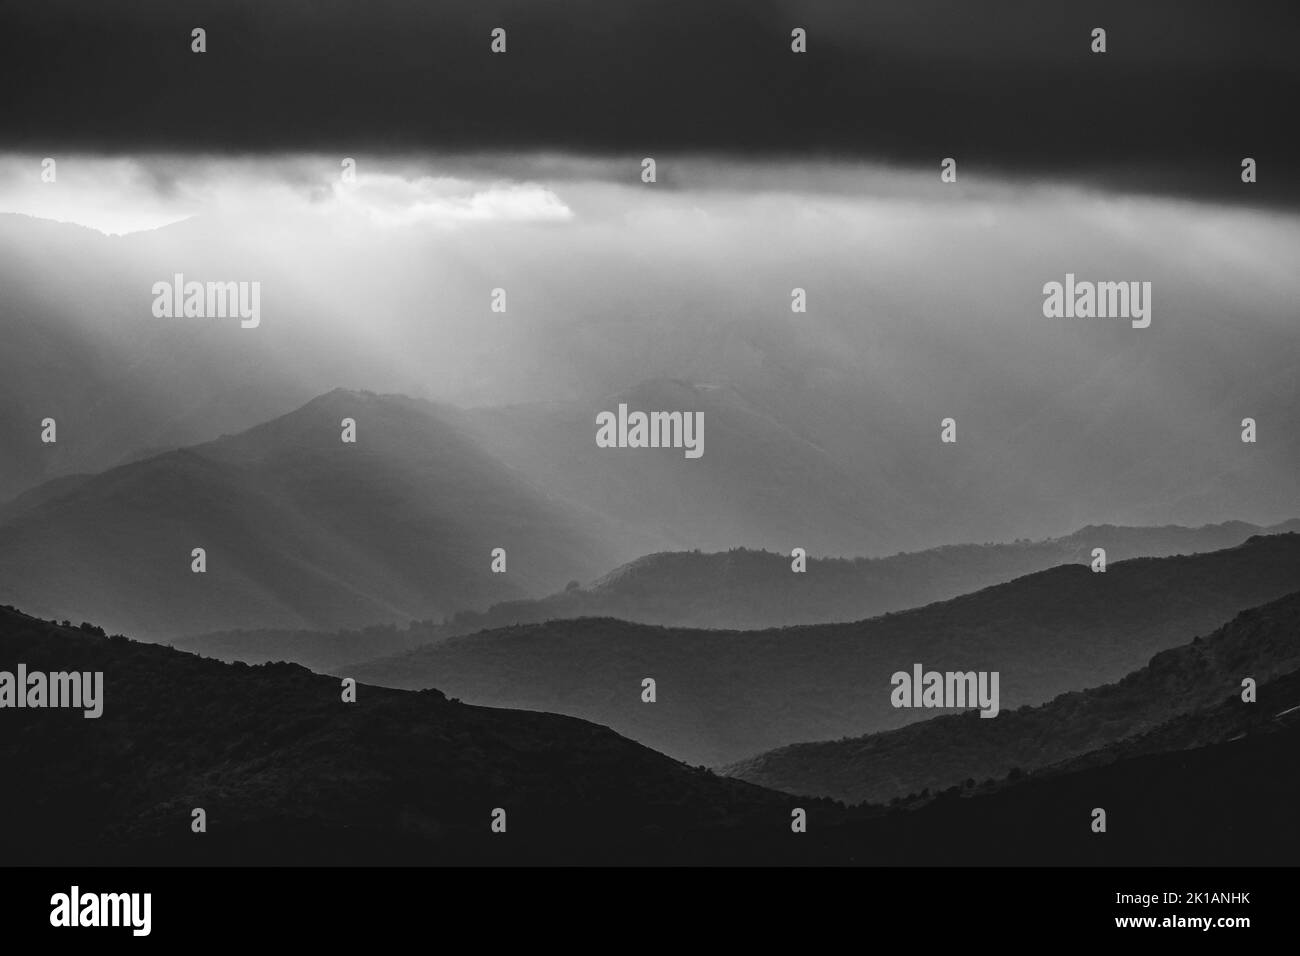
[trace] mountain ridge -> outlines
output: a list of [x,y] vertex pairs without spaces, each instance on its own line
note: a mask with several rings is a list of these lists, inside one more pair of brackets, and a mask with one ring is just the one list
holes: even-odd
[[288,660],[326,670],[458,635],[513,625],[590,617],[609,617],[634,623],[739,630],[818,623],[844,623],[930,604],[1068,561],[1091,561],[1091,548],[1104,545],[1110,560],[1216,550],[1239,543],[1254,534],[1275,534],[1300,529],[1300,519],[1265,528],[1240,521],[1189,529],[1171,525],[1152,529],[1092,525],[1062,537],[1039,542],[957,545],[881,558],[808,558],[807,573],[791,574],[789,556],[740,548],[718,553],[664,552],[642,556],[603,574],[585,587],[573,581],[565,590],[540,598],[503,602],[484,611],[462,610],[442,621],[411,622],[403,631],[393,626],[327,632],[283,630],[224,631],[174,641],[175,645],[224,660],[261,661]]
[[[595,571],[607,557],[596,532],[436,414],[436,407],[418,400],[337,389],[254,429],[118,466],[5,513],[0,529],[0,600],[22,603],[49,617],[99,619],[112,629],[159,637],[253,624],[288,626],[367,625],[453,611],[462,600],[476,603],[554,589],[573,576]],[[506,548],[511,573],[492,574],[489,567],[493,547]],[[189,556],[196,546],[207,549],[207,572],[192,575]],[[343,417],[357,420],[357,441],[351,445],[340,440]]]
[[1122,741],[1155,732],[1175,719],[1214,707],[1230,695],[1240,700],[1242,678],[1250,677],[1260,686],[1300,670],[1300,591],[1243,612],[1208,635],[1155,654],[1148,663],[1114,683],[1065,693],[1035,707],[1006,711],[993,720],[981,720],[975,712],[939,716],[882,733],[838,740],[794,744],[753,756],[721,769],[721,773],[785,792],[826,796],[849,803],[880,803],[925,790],[942,790],[966,780],[1001,779],[1013,770],[1032,772],[1053,765],[1067,766],[1082,756],[1111,747],[1123,749]]
[[[933,604],[857,622],[743,631],[666,628],[607,619],[578,619],[516,626],[452,637],[398,655],[352,665],[337,672],[387,686],[414,688],[435,683],[447,692],[478,703],[566,713],[596,721],[687,762],[724,765],[785,744],[895,728],[933,714],[892,708],[890,674],[918,662],[939,670],[1001,671],[1001,707],[1040,703],[1068,691],[1118,680],[1147,662],[1154,652],[1185,643],[1189,634],[1208,633],[1242,611],[1282,597],[1300,588],[1300,533],[1252,537],[1237,547],[1197,555],[1120,561],[1098,574],[1081,565],[1059,566]],[[657,703],[623,698],[617,690],[649,677],[657,681]],[[757,740],[773,740],[772,746],[749,746]]]
[[[5,715],[14,732],[0,736],[0,759],[22,786],[0,788],[0,815],[22,824],[0,831],[0,852],[15,865],[702,864],[864,865],[1269,864],[1292,860],[1297,842],[1292,816],[1300,791],[1300,726],[1265,720],[1232,742],[1122,756],[1098,766],[1035,774],[966,792],[956,788],[892,809],[783,795],[679,763],[602,728],[564,716],[503,711],[462,704],[436,691],[413,693],[360,685],[356,704],[341,703],[338,683],[293,665],[240,666],[205,660],[161,646],[107,636],[92,624],[70,629],[0,607],[0,669],[20,661],[37,668],[105,672],[105,709],[100,719],[30,708]],[[1106,806],[1115,838],[1100,839],[1089,829],[1089,807]],[[794,810],[807,813],[807,833],[791,835]],[[190,830],[195,807],[205,809],[207,833]],[[498,809],[508,814],[507,834],[489,828]]]

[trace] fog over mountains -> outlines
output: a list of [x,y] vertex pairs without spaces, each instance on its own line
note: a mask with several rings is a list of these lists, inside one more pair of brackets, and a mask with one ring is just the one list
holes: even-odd
[[[347,675],[368,683],[411,689],[433,687],[478,704],[565,713],[595,721],[688,763],[726,764],[784,744],[859,735],[893,728],[934,715],[934,711],[891,707],[891,674],[920,663],[928,669],[1001,672],[1001,710],[1043,702],[1065,692],[1115,681],[1145,664],[1153,654],[1207,633],[1244,610],[1300,589],[1300,533],[1252,538],[1238,547],[1205,554],[1123,561],[1099,575],[1084,565],[1063,565],[936,604],[859,622],[746,631],[663,628],[592,618],[504,628],[441,641],[412,651],[347,668]],[[637,692],[647,676],[657,681],[657,703],[647,706]]]
[[[756,170],[752,194],[741,196],[703,159],[684,159],[680,186],[651,194],[617,183],[615,161],[594,162],[565,178],[505,190],[470,180],[411,178],[411,165],[381,162],[352,194],[326,188],[322,159],[150,162],[111,168],[69,159],[64,176],[118,175],[128,193],[197,204],[203,214],[160,229],[116,237],[23,216],[0,216],[1,329],[13,346],[0,355],[0,493],[0,597],[61,619],[92,618],[115,630],[170,639],[232,629],[338,630],[480,612],[503,600],[537,599],[659,551],[805,550],[813,557],[881,557],[966,542],[1059,538],[1087,525],[1276,524],[1296,516],[1300,434],[1287,426],[1296,401],[1297,330],[1287,310],[1298,293],[1295,222],[1206,205],[1194,230],[1180,205],[1043,189],[1019,198],[996,182],[963,186],[948,199],[925,198],[909,173],[840,165],[806,166],[799,196],[776,190],[772,170]],[[855,618],[949,597],[1047,564],[1010,566],[872,599],[856,586],[818,617],[771,599],[767,618],[728,609],[670,614],[630,602],[572,596],[525,613],[488,614],[481,626],[570,614],[611,614],[674,625],[747,627]],[[1154,277],[1153,326],[1042,319],[1042,281],[1122,269]],[[261,277],[264,318],[256,330],[229,319],[156,319],[149,313],[152,283],[174,276]],[[597,448],[595,416],[618,406],[703,413],[705,455],[690,461],[674,450]],[[509,312],[489,311],[494,278],[483,262],[510,271]],[[250,239],[239,224],[256,214],[242,188],[281,214]],[[404,201],[440,211],[428,222],[393,224],[387,217]],[[216,542],[207,577],[189,575],[189,552]],[[469,200],[495,203],[487,221],[455,219]],[[790,313],[791,286],[814,289],[808,313]],[[491,574],[488,553],[501,546],[510,554],[508,574]],[[358,419],[358,445],[338,442],[340,420]],[[1173,235],[1189,235],[1195,257],[1169,255]],[[956,418],[956,444],[937,440],[943,417]],[[685,236],[666,224],[694,214],[700,228]],[[1071,227],[1034,239],[1048,214]],[[1259,442],[1240,441],[1244,417],[1258,422]],[[556,168],[516,159],[513,175]],[[40,441],[45,419],[57,421],[58,442]],[[1257,250],[1247,259],[1230,253],[1233,237]],[[928,281],[934,255],[951,281]],[[631,231],[646,257],[629,260]]]
[[[329,185],[338,173],[319,157],[220,162],[159,157],[116,171],[93,159],[68,158],[62,167],[70,186],[116,174],[128,196],[158,196],[198,216],[160,229],[116,237],[22,216],[0,216],[0,327],[11,346],[0,359],[0,495],[10,497],[46,481],[242,432],[340,387],[427,399],[466,410],[455,424],[545,492],[618,521],[613,565],[661,550],[806,547],[811,555],[879,556],[955,543],[1055,537],[1089,524],[1275,523],[1295,516],[1300,439],[1287,424],[1295,405],[1297,228],[1293,220],[1220,205],[1196,207],[1047,187],[1021,194],[1000,180],[963,181],[936,198],[919,173],[840,164],[743,169],[733,175],[699,157],[681,159],[674,188],[654,191],[627,186],[619,160],[578,163],[562,178],[542,158],[505,164],[512,188],[456,177],[465,167],[448,160],[446,175],[420,178],[418,162],[376,161],[351,194]],[[1070,272],[1086,277],[1140,274],[1153,280],[1153,326],[1142,331],[1108,320],[1044,320],[1040,288]],[[594,416],[619,404],[704,412],[706,452],[701,459],[595,446]],[[155,319],[150,287],[179,273],[196,280],[246,277],[263,283],[263,321],[255,330],[231,320]],[[498,204],[484,221],[457,219],[470,201]],[[433,211],[428,222],[390,222],[407,204]],[[790,313],[790,290],[810,289],[808,313]],[[957,420],[957,444],[937,441],[941,419]],[[509,292],[509,312],[489,311],[491,289]],[[40,443],[40,422],[58,421],[59,443]],[[1239,441],[1244,417],[1258,421],[1259,443]],[[17,178],[19,158],[8,158],[4,175]],[[262,214],[255,237],[242,224]],[[166,194],[141,183],[170,182]]]
[[[1003,779],[1013,770],[1035,771],[1115,744],[1118,730],[1125,737],[1137,738],[1180,717],[1222,705],[1213,715],[1202,715],[1199,733],[1189,734],[1182,747],[1206,742],[1201,735],[1208,728],[1216,741],[1234,738],[1245,715],[1259,710],[1266,718],[1300,704],[1300,593],[1292,595],[1242,613],[1220,628],[1189,643],[1163,651],[1117,683],[1066,693],[1041,706],[1008,711],[995,721],[981,720],[975,711],[924,720],[894,731],[845,740],[797,744],[741,760],[724,771],[729,775],[791,793],[827,796],[850,803],[887,801],[928,790],[936,792],[972,780]],[[1242,702],[1242,679],[1249,678],[1261,687],[1287,676],[1291,681],[1260,693],[1258,707]],[[1160,732],[1168,750],[1183,731],[1168,727]]]
[[[55,491],[16,501],[0,528],[0,579],[4,597],[58,617],[104,620],[111,628],[149,637],[241,626],[334,627],[438,617],[463,607],[557,589],[573,577],[588,577],[613,559],[587,517],[551,500],[525,478],[488,456],[424,403],[334,391],[275,421],[234,436],[125,465]],[[513,573],[488,574],[492,549],[508,546]],[[341,444],[340,421],[349,415],[359,422],[356,446]],[[191,550],[205,548],[208,571],[192,574]]]
[[[1300,322],[1300,193],[1288,109],[1300,95],[1293,0],[1091,0],[1087,7],[1030,0],[709,0],[438,0],[137,0],[0,3],[0,698],[0,865],[91,867],[171,865],[1294,865],[1300,858]],[[1005,939],[1066,898],[1108,923],[1111,891],[1143,889],[1108,877],[1097,899],[1025,873],[1045,907],[992,879],[988,910]],[[924,942],[935,893],[915,893],[920,923],[889,899],[897,873],[860,894]],[[243,900],[306,915],[322,897],[306,874]],[[181,921],[172,902],[214,899],[179,878],[159,884],[159,936]],[[407,905],[376,913],[346,894],[340,911],[360,927],[399,927]],[[525,877],[549,912],[593,904],[578,891],[553,903]],[[1160,890],[1257,889],[1237,877]],[[435,909],[456,895],[421,889]]]
[[753,629],[801,624],[849,622],[932,603],[1062,564],[1091,564],[1093,550],[1103,548],[1109,561],[1210,551],[1235,546],[1253,535],[1300,531],[1300,519],[1265,528],[1236,521],[1194,529],[1172,526],[1153,528],[1089,527],[1055,540],[1005,544],[959,545],[874,559],[809,559],[806,573],[791,574],[791,556],[741,549],[718,553],[663,552],[646,556],[612,570],[585,586],[580,584],[542,598],[505,601],[484,611],[461,611],[443,622],[432,620],[348,630],[260,629],[219,632],[172,639],[173,646],[225,660],[252,663],[287,660],[324,672],[457,635],[515,625],[585,617],[604,617],[639,623],[692,628]]
[[1062,564],[1091,564],[1094,549],[1103,548],[1109,561],[1213,551],[1237,545],[1254,535],[1300,531],[1300,519],[1263,528],[1238,521],[1192,529],[1173,526],[1146,528],[1091,526],[1059,538],[1003,544],[962,544],[880,558],[809,558],[804,575],[791,575],[791,556],[736,548],[723,553],[665,552],[645,556],[605,574],[586,587],[572,588],[539,600],[503,602],[484,613],[464,612],[437,631],[445,635],[508,625],[567,618],[604,616],[642,623],[711,628],[738,629],[853,621],[928,604]]
[[[1241,542],[1259,527],[1237,522],[1195,530],[1094,528],[1035,545],[963,546],[875,560],[813,560],[811,574],[792,576],[786,555],[649,556],[610,573],[635,548],[693,540],[872,541],[873,497],[787,430],[733,411],[735,406],[684,384],[658,383],[615,396],[648,408],[706,404],[712,457],[695,461],[649,448],[603,457],[576,414],[512,409],[468,412],[407,398],[337,390],[247,432],[118,466],[100,474],[56,478],[0,506],[0,596],[59,619],[93,619],[143,638],[173,638],[241,628],[331,630],[379,624],[452,620],[426,638],[507,624],[600,614],[649,623],[742,628],[858,619],[943,599],[1059,563],[1088,561],[1094,547],[1108,548],[1108,559],[1208,550]],[[212,565],[203,576],[191,573],[191,551],[203,547]],[[344,418],[357,422],[357,444],[340,441]],[[505,548],[507,573],[491,574],[491,554]],[[331,665],[373,656],[360,648],[327,660]],[[273,659],[280,644],[274,639],[252,651]],[[826,528],[828,533],[798,535],[801,528]]]

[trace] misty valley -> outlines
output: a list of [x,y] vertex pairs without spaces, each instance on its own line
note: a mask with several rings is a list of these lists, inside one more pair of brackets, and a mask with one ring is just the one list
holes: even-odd
[[[1300,862],[1300,433],[1299,429],[1300,191],[1284,109],[1300,92],[1291,4],[1262,0],[1242,11],[1203,0],[1091,5],[1087,18],[1027,0],[999,4],[649,4],[438,3],[62,3],[0,5],[0,270],[0,859],[29,870],[0,904],[5,925],[187,942],[198,927],[310,941],[316,928],[400,926],[408,891],[470,915],[453,893],[473,880],[413,881],[388,867],[520,867],[526,886],[475,899],[526,926],[528,901],[591,921],[614,908],[558,873],[539,894],[532,867],[864,867],[877,908],[927,907],[955,927],[994,917],[1008,943],[1104,925],[1108,934],[1177,907],[1186,921],[1251,916],[1248,900],[1155,902],[1136,867],[1207,868],[1176,882],[1255,894],[1262,871]],[[726,874],[733,896],[765,908],[740,874]],[[348,919],[312,919],[324,891]]]

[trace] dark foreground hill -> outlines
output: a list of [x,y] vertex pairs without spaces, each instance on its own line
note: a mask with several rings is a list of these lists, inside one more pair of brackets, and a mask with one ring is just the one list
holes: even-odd
[[[1061,566],[945,602],[856,623],[741,632],[658,628],[605,619],[583,619],[501,629],[450,639],[405,654],[358,665],[347,674],[370,683],[413,689],[432,686],[475,703],[565,713],[598,722],[689,763],[727,764],[785,744],[878,732],[937,715],[935,710],[895,709],[890,703],[891,674],[920,662],[926,669],[999,671],[1002,710],[1040,703],[1066,692],[1115,681],[1147,663],[1153,654],[1214,630],[1237,614],[1300,589],[1300,534],[1255,537],[1239,547],[1205,554],[1118,562],[1099,574],[1082,565]],[[646,677],[656,680],[657,702],[646,705],[635,692]]]
[[1158,738],[1169,742],[1164,751],[1226,739],[1224,727],[1233,726],[1221,710],[1225,696],[1231,700],[1227,710],[1275,712],[1300,700],[1262,699],[1255,705],[1241,701],[1242,679],[1250,677],[1259,685],[1300,670],[1300,592],[1241,614],[1206,638],[1156,654],[1147,665],[1116,683],[1063,695],[1039,707],[1004,712],[995,719],[981,719],[975,711],[933,718],[896,730],[844,740],[796,744],[748,758],[724,769],[725,774],[785,792],[826,796],[847,802],[883,802],[928,790],[939,791],[970,779],[981,781],[1061,763],[1154,731],[1177,717],[1213,708],[1218,716],[1185,724],[1217,730],[1210,739],[1194,735],[1176,745],[1174,731],[1166,727]]
[[[356,704],[342,704],[337,682],[292,665],[240,666],[204,660],[169,649],[47,624],[10,610],[0,610],[0,669],[104,670],[105,714],[95,721],[70,711],[0,709],[0,819],[0,858],[12,864],[239,863],[966,864],[1176,864],[1231,865],[1293,863],[1300,846],[1293,810],[1300,796],[1300,729],[1279,720],[1253,726],[1238,740],[1173,754],[1155,753],[1073,773],[1039,775],[966,794],[954,790],[906,809],[856,808],[783,795],[684,766],[602,728],[569,718],[466,706],[435,692],[413,693],[361,686]],[[491,833],[489,820],[496,807],[507,810],[507,832]],[[191,833],[191,810],[207,810],[207,833]],[[1095,806],[1109,814],[1106,834],[1089,829]],[[807,811],[808,832],[791,832],[791,812]]]
[[[1152,753],[1076,772],[1029,777],[969,798],[950,790],[917,809],[895,809],[884,816],[827,828],[816,835],[822,846],[808,851],[810,856],[836,854],[835,843],[856,849],[859,861],[889,865],[1100,865],[1215,866],[1248,865],[1293,866],[1300,857],[1300,830],[1295,823],[1295,807],[1300,804],[1300,727],[1275,722],[1244,738],[1185,751]],[[1092,832],[1095,809],[1106,811],[1106,832]]]
[[[349,853],[380,860],[414,845],[425,862],[492,860],[502,848],[543,843],[563,859],[570,842],[577,856],[605,835],[623,838],[669,829],[688,831],[727,826],[768,808],[779,814],[785,797],[678,763],[601,727],[568,717],[480,708],[449,700],[436,690],[416,693],[361,686],[356,704],[342,703],[340,682],[285,663],[254,668],[206,660],[166,648],[59,627],[9,610],[0,610],[0,670],[103,671],[105,710],[97,720],[69,710],[0,709],[0,765],[6,770],[0,794],[0,858],[15,862],[63,862],[147,858],[235,860],[255,851],[260,861],[346,858]],[[494,844],[485,841],[494,808],[506,809],[507,832]],[[207,811],[208,833],[191,833],[192,809]]]

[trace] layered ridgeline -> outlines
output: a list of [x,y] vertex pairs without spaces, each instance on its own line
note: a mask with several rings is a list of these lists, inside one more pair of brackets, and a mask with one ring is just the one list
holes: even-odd
[[[1300,835],[1291,823],[1300,791],[1300,727],[1267,718],[1233,727],[1234,741],[1168,754],[1155,743],[1114,760],[916,801],[908,809],[842,808],[817,798],[796,798],[685,766],[594,724],[567,717],[469,706],[433,690],[417,693],[359,685],[355,702],[344,703],[340,681],[285,664],[250,667],[206,660],[161,646],[105,637],[89,624],[75,631],[0,608],[0,681],[24,664],[27,673],[102,673],[101,716],[86,720],[78,709],[0,706],[0,759],[7,785],[0,789],[0,856],[15,864],[622,863],[961,863],[1262,864],[1294,860]],[[1108,812],[1108,836],[1093,834],[1091,811],[1099,805]],[[1276,682],[1261,685],[1261,702],[1284,695]],[[806,833],[791,831],[798,810],[804,813]]]
[[[142,638],[164,638],[234,627],[341,627],[446,615],[459,608],[560,589],[569,579],[593,575],[613,560],[589,518],[548,498],[520,475],[487,454],[429,404],[404,398],[338,390],[318,398],[295,411],[238,435],[135,462],[43,492],[32,492],[10,505],[0,526],[0,598],[56,619],[89,619]],[[493,550],[505,549],[506,573],[492,573]],[[343,419],[355,421],[355,444],[343,441]],[[203,548],[206,571],[195,573],[195,548]]]
[[[1288,696],[1262,693],[1262,684],[1300,671],[1300,592],[1239,615],[1208,636],[1155,655],[1148,664],[1113,684],[1064,694],[1039,707],[1006,710],[995,719],[981,719],[976,711],[931,718],[896,730],[845,740],[795,744],[749,758],[724,769],[726,774],[786,792],[826,796],[847,802],[880,802],[975,781],[1005,777],[1014,769],[1032,772],[1148,733],[1178,717],[1213,710],[1215,717],[1182,722],[1156,736],[1165,750],[1217,741],[1233,736],[1236,716],[1271,716],[1300,702]],[[1244,678],[1256,681],[1257,704],[1242,700]],[[1178,736],[1194,727],[1212,730],[1211,738]],[[1129,751],[1116,746],[1112,757]]]
[[619,567],[586,587],[575,587],[539,600],[503,602],[484,613],[460,612],[448,623],[448,633],[567,618],[607,616],[634,622],[686,627],[744,629],[852,621],[929,604],[1062,564],[1091,562],[1094,548],[1104,548],[1108,561],[1208,552],[1239,545],[1253,535],[1300,532],[1300,519],[1263,528],[1244,522],[1227,522],[1198,528],[1089,526],[1066,536],[1033,542],[955,545],[879,558],[808,558],[805,573],[792,573],[791,555],[741,549],[720,553],[672,552],[649,555]]
[[[1185,643],[1190,635],[1208,633],[1241,612],[1300,589],[1300,533],[1254,537],[1237,547],[1199,555],[1135,559],[1112,564],[1101,574],[1082,564],[1063,565],[926,607],[858,622],[750,631],[662,628],[607,619],[581,619],[505,628],[448,639],[411,652],[357,665],[348,674],[371,683],[404,688],[436,687],[476,703],[567,713],[602,723],[666,753],[693,763],[726,764],[785,744],[886,730],[934,715],[934,710],[893,708],[890,675],[919,663],[926,669],[999,672],[1002,710],[1043,702],[1065,692],[1117,680],[1146,663],[1155,652]],[[656,702],[645,703],[638,692],[646,678],[655,680]]]
[[743,629],[853,621],[946,599],[1060,564],[1091,561],[1093,548],[1103,547],[1109,560],[1210,551],[1235,546],[1255,534],[1300,531],[1300,520],[1264,528],[1238,521],[1192,529],[1173,526],[1146,528],[1091,526],[1064,537],[1037,542],[952,546],[882,558],[833,559],[808,557],[805,574],[793,574],[791,556],[741,549],[720,553],[668,552],[649,555],[619,567],[586,586],[575,584],[544,598],[501,602],[485,612],[462,611],[446,622],[413,622],[404,629],[391,625],[328,632],[305,630],[245,630],[198,635],[176,640],[174,646],[223,660],[256,663],[284,660],[327,671],[353,663],[406,650],[447,637],[506,626],[585,617],[610,617],[632,622],[681,627]]

